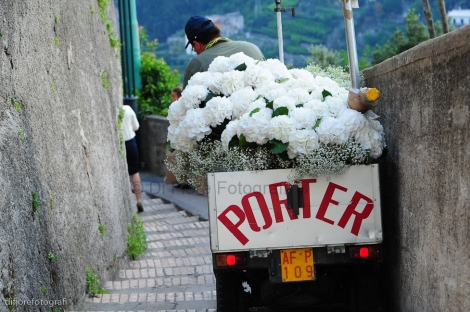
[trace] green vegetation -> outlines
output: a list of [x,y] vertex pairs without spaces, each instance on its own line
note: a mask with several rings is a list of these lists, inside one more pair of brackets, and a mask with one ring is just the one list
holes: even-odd
[[7,288],[6,291],[7,295],[5,295],[5,289],[4,292],[4,297],[6,305],[9,311],[14,311],[16,306],[15,306],[14,302],[15,298],[15,294],[13,290],[11,288]]
[[40,207],[41,201],[38,194],[36,192],[32,192],[32,206],[33,212],[37,212]]
[[170,66],[167,65],[164,59],[157,59],[154,53],[144,52],[141,56],[141,65],[142,89],[138,92],[139,102],[138,100],[139,109],[138,107],[139,117],[141,118],[151,114],[165,116],[167,116],[168,110],[171,103],[171,90],[179,85],[180,75],[178,72],[171,70]]
[[54,15],[54,20],[57,25],[60,21],[59,15],[56,13]]
[[[100,12],[101,20],[105,23],[109,38],[111,46],[114,48],[120,48],[120,41],[114,29],[114,24],[110,21],[106,12],[107,7],[108,7],[111,0],[98,0],[98,4]],[[92,14],[94,14],[94,10],[92,6]]]
[[101,237],[105,237],[104,236],[106,232],[106,227],[102,224],[100,222],[99,226],[99,230]]
[[16,98],[11,98],[11,101],[12,103],[15,107],[18,113],[21,113],[22,103],[18,101],[14,99]]
[[26,135],[23,129],[19,127],[17,129],[17,133],[20,139],[25,139],[26,137]]
[[51,196],[50,198],[50,202],[49,200],[50,205],[49,205],[51,210],[54,210],[55,209],[54,200]]
[[404,34],[401,29],[397,29],[391,38],[381,47],[377,44],[374,51],[372,54],[372,64],[377,64],[389,58],[407,50],[415,46],[420,43],[429,39],[429,35],[427,31],[427,26],[419,20],[420,16],[412,9],[408,13],[405,19],[406,23]]
[[[233,39],[250,41],[258,45],[267,58],[278,58],[276,15],[273,10],[275,6],[275,1],[262,0],[258,2],[262,6],[255,8],[255,1],[234,0],[230,1],[209,2],[202,0],[176,0],[166,3],[164,7],[156,0],[139,0],[137,8],[140,23],[148,32],[149,37],[158,39],[159,44],[156,51],[159,57],[163,57],[169,66],[182,72],[193,55],[186,55],[183,48],[185,41],[184,26],[190,16],[195,14],[204,15],[224,14],[238,11],[244,16],[244,32],[230,37]],[[324,45],[331,51],[337,51],[341,54],[347,48],[344,30],[344,19],[340,1],[304,0],[282,0],[282,7],[296,7],[296,17],[292,17],[290,13],[282,13],[284,48],[285,53],[295,54],[293,67],[306,67],[305,58],[310,56],[308,49],[315,45]],[[406,25],[402,17],[412,8],[417,12],[422,12],[422,1],[416,0],[406,1],[384,0],[382,1],[360,1],[360,9],[354,9],[354,22],[357,41],[360,69],[370,66],[373,56],[371,47],[382,46],[393,36],[397,28],[402,28]],[[461,0],[446,0],[446,6],[449,11],[460,4],[463,9],[470,9],[470,2]],[[436,0],[430,0],[434,19],[440,19],[438,6]],[[169,37],[174,37],[175,43],[166,44]],[[347,65],[347,57],[342,59],[341,66]],[[439,20],[436,24],[436,31],[441,28]],[[420,16],[419,21],[425,23],[424,18]],[[249,33],[249,37],[244,34]]]
[[57,255],[56,254],[52,252],[48,252],[48,259],[52,262],[53,262],[57,259]]
[[142,218],[137,216],[137,215],[134,211],[132,215],[133,219],[133,223],[128,223],[128,246],[127,251],[132,260],[138,260],[143,253],[147,250],[147,235],[144,228]]
[[52,91],[55,91],[56,89],[55,83],[51,83],[50,86]]
[[3,34],[0,28],[0,37],[3,37]]
[[113,256],[113,260],[116,261],[117,261],[119,257],[118,253],[115,253]]
[[48,288],[42,285],[40,286],[41,292],[43,295],[47,295],[48,293]]
[[54,38],[54,42],[55,46],[59,46],[59,38],[55,37]]
[[171,90],[179,85],[181,75],[176,71],[172,71],[163,58],[157,59],[155,52],[158,45],[156,40],[149,41],[146,30],[141,26],[139,33],[142,54],[141,52],[141,67],[142,87],[138,94],[139,99],[138,104],[138,110],[139,118],[145,118],[145,116],[153,114],[156,115],[167,116],[168,110],[171,103]]
[[121,106],[119,109],[118,120],[119,143],[119,151],[122,156],[124,152],[124,141],[122,129],[122,124],[125,112],[123,108]]
[[86,269],[86,293],[91,297],[93,297],[99,294],[105,294],[109,293],[107,290],[100,285],[99,279],[91,267],[88,266]]
[[108,73],[105,71],[103,71],[101,75],[102,83],[103,88],[108,91],[109,85]]

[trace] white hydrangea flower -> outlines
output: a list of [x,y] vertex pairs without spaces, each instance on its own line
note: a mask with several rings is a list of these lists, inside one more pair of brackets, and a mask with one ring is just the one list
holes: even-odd
[[186,113],[187,109],[183,104],[180,97],[180,99],[172,103],[171,104],[168,110],[168,114],[167,117],[171,126],[173,124],[178,124],[183,120]]
[[198,141],[202,140],[205,136],[210,134],[212,131],[204,115],[204,110],[200,108],[188,110],[184,119],[179,126],[187,133],[188,138]]
[[322,118],[320,125],[315,129],[318,135],[320,142],[324,144],[343,144],[347,142],[349,137],[349,130],[345,126],[340,120],[333,117],[326,117]]
[[331,115],[328,105],[320,100],[316,99],[314,99],[304,104],[303,107],[313,110],[316,114],[318,119],[319,118],[323,118]]
[[185,152],[190,152],[190,151],[195,149],[198,145],[196,140],[190,138],[185,136],[178,136],[177,140],[174,142],[172,142],[172,147],[177,150],[179,150]]
[[258,96],[256,92],[250,87],[246,87],[233,93],[228,99],[232,102],[233,110],[232,115],[232,119],[238,118],[242,115],[247,112],[248,106],[254,101],[255,101]]
[[270,120],[270,132],[271,136],[270,139],[275,139],[280,141],[284,143],[288,143],[290,136],[294,133],[296,129],[296,125],[294,121],[286,115],[282,115],[274,117]]
[[178,128],[179,128],[178,126],[173,124],[174,125],[169,124],[171,125],[168,128],[167,137],[167,141],[171,141],[170,142],[176,141],[177,137]]
[[188,82],[188,83],[187,87],[191,86],[200,85],[204,85],[204,83],[208,78],[211,74],[212,73],[206,72],[197,72],[192,76]]
[[325,99],[325,103],[328,107],[328,109],[332,116],[336,117],[340,115],[342,112],[348,108],[348,104],[340,99],[340,98],[332,96],[327,96]]
[[287,95],[295,99],[297,105],[298,104],[303,104],[308,102],[313,99],[312,98],[307,90],[302,88],[293,88],[295,89],[290,89],[287,93]]
[[[370,145],[370,155],[375,158],[379,157],[382,153],[383,149],[386,145],[383,138],[384,136],[383,131],[383,127],[380,122],[376,120],[378,117],[373,111],[369,110],[364,115],[367,121],[367,126],[363,128],[370,130],[366,133],[368,134],[368,139],[367,141]],[[360,139],[357,140],[360,142]]]
[[210,76],[209,75],[204,83],[204,84],[209,91],[216,95],[221,95],[223,86],[222,85],[222,78],[223,74],[219,72],[213,72]]
[[244,78],[245,80],[245,84],[246,86],[250,86],[254,88],[258,88],[269,83],[270,82],[275,80],[274,75],[268,70],[258,65],[253,64],[253,65],[248,66],[244,72],[245,76]]
[[167,140],[170,141],[171,147],[177,150],[182,150],[180,151],[188,152],[192,150],[197,147],[197,143],[195,139],[189,139],[188,134],[184,128],[179,126],[173,126],[175,125],[168,127],[168,135]]
[[305,69],[291,68],[293,69],[289,69],[289,73],[296,79],[306,79],[304,80],[314,79],[313,75],[308,71]]
[[291,78],[292,76],[289,72],[289,71],[285,65],[277,59],[268,59],[265,61],[259,62],[259,66],[260,66],[270,71],[274,76],[276,81],[279,81],[280,79]]
[[244,52],[239,52],[228,57],[227,61],[227,65],[230,70],[233,70],[242,64],[244,64],[248,66],[254,65],[257,61],[243,53]]
[[193,86],[188,86],[183,90],[182,95],[179,100],[184,107],[189,110],[195,108],[199,107],[200,103],[205,100],[209,92],[208,91],[206,87],[201,85],[195,85]]
[[256,91],[259,95],[263,97],[269,101],[273,101],[278,98],[287,94],[287,92],[280,84],[273,82],[269,82],[269,83],[260,88],[256,89]]
[[364,127],[367,121],[366,120],[363,114],[355,110],[349,109],[349,108],[342,111],[338,118],[345,126],[345,127],[349,129],[350,135],[352,137],[356,136],[355,135],[359,130],[360,129]]
[[272,110],[268,108],[262,108],[259,112],[255,113],[251,116],[247,113],[242,116],[239,121],[237,132],[238,137],[244,135],[247,142],[254,142],[261,145],[266,144],[269,140],[270,125],[270,121],[272,114]]
[[206,72],[213,73],[224,73],[229,71],[230,69],[230,64],[228,61],[228,57],[224,56],[217,56],[211,63],[208,68],[208,71]]
[[295,80],[293,80],[291,85],[290,86],[291,90],[293,88],[301,88],[306,90],[309,92],[316,90],[316,86],[315,80],[313,76],[310,72],[305,69],[290,69],[289,72]]
[[231,101],[226,97],[214,97],[206,103],[206,106],[202,110],[208,124],[214,127],[221,124],[225,119],[230,119],[232,114],[233,106]]
[[239,124],[239,120],[231,120],[226,126],[226,127],[222,133],[221,138],[222,145],[225,151],[228,151],[230,141],[231,141],[233,137],[237,135]]
[[258,98],[258,99],[249,104],[247,110],[246,109],[245,113],[251,113],[253,110],[257,109],[262,110],[260,109],[266,108],[266,101],[263,99],[265,98]]
[[317,120],[317,116],[315,112],[311,109],[303,107],[296,107],[296,108],[292,110],[289,112],[289,116],[294,122],[296,126],[296,129],[313,129],[314,125],[315,125]]
[[290,136],[289,141],[288,149],[287,150],[288,156],[291,160],[299,154],[307,154],[311,152],[319,147],[319,142],[317,134],[314,130],[303,129],[301,130],[297,130]]
[[313,90],[310,94],[311,98],[315,100],[323,100],[323,89],[319,90],[321,89],[315,89],[317,90]]
[[288,95],[285,95],[278,98],[273,101],[273,109],[275,110],[280,107],[287,107],[289,111],[290,111],[296,108],[296,100],[292,97]]
[[245,87],[244,82],[244,73],[241,71],[231,71],[229,72],[223,73],[219,81],[220,85],[221,85],[220,90],[223,95],[228,96],[232,95],[235,92],[244,88]]
[[317,76],[313,79],[315,80],[315,84],[317,85],[321,88],[326,89],[331,92],[330,89],[333,90],[335,90],[341,88],[338,84],[338,83],[331,79],[327,77],[321,76]]

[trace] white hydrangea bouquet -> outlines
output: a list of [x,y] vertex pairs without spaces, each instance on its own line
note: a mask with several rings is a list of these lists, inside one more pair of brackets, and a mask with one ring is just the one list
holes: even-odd
[[179,100],[171,104],[168,113],[168,149],[176,151],[175,161],[166,163],[169,170],[173,172],[179,181],[185,180],[198,189],[202,188],[208,172],[292,168],[292,181],[303,177],[340,174],[352,165],[369,163],[381,155],[384,147],[383,128],[372,111],[361,113],[350,108],[347,103],[348,90],[326,75],[317,75],[306,69],[289,69],[277,59],[257,61],[240,52],[229,57],[219,56],[211,64],[207,72],[196,73],[189,81]]

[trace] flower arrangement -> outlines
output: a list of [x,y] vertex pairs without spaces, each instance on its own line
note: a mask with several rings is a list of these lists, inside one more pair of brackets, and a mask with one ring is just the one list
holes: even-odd
[[[168,169],[174,173],[178,180],[185,180],[197,188],[201,188],[208,172],[256,170],[292,168],[291,177],[293,181],[302,177],[341,174],[351,165],[369,163],[380,156],[385,145],[383,138],[383,128],[372,111],[361,113],[348,107],[348,91],[344,86],[345,77],[336,70],[323,71],[317,74],[318,68],[311,66],[306,69],[289,69],[277,59],[257,61],[240,52],[229,57],[219,56],[211,64],[207,72],[196,73],[189,81],[179,100],[171,104],[168,113],[168,148],[176,151],[175,162],[167,162]],[[330,77],[342,82],[343,87]]]

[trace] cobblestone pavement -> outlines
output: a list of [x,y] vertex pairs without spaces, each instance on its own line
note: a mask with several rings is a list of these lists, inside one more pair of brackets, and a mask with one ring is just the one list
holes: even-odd
[[144,204],[145,212],[140,214],[144,221],[144,225],[147,235],[148,249],[139,261],[132,261],[128,269],[121,270],[114,281],[108,281],[104,286],[110,293],[96,298],[87,298],[80,308],[81,311],[123,311],[196,312],[216,312],[216,301],[215,280],[212,270],[212,261],[209,243],[208,221],[202,221],[196,216],[189,216],[185,211],[180,211],[172,204],[166,204],[160,199],[145,199]]

